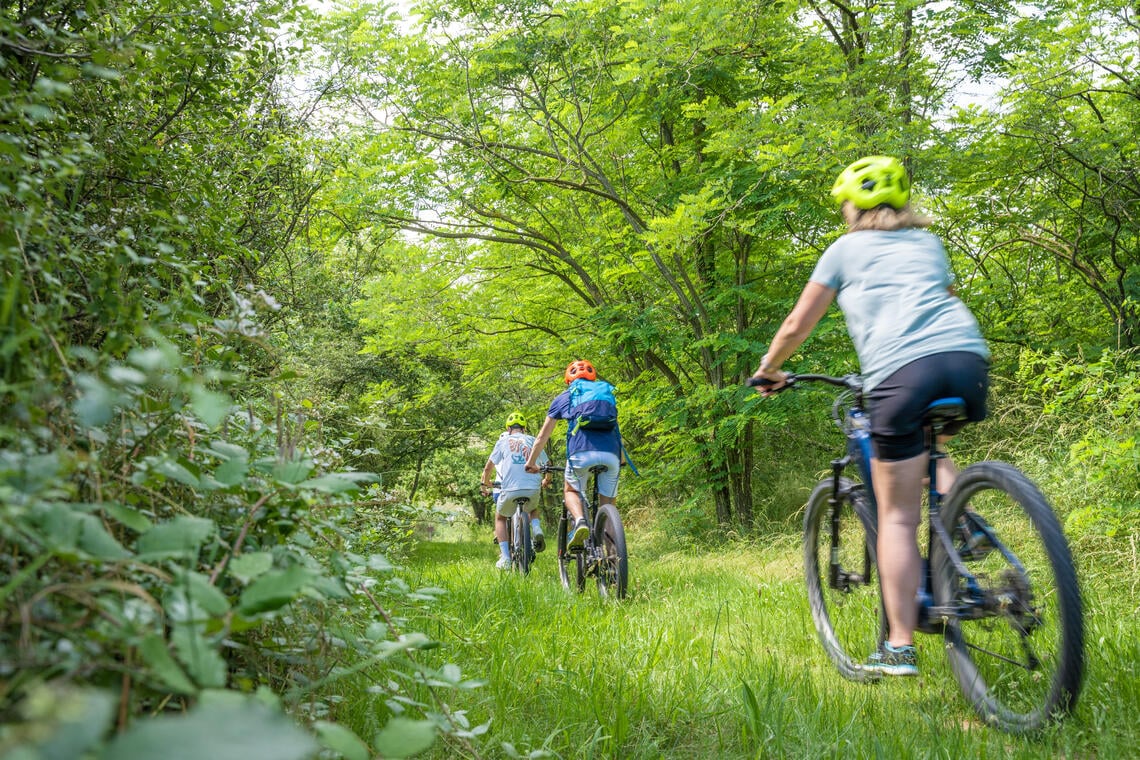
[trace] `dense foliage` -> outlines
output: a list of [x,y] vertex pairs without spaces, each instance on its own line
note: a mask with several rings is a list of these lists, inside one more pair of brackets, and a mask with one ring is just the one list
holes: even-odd
[[[439,593],[407,587],[394,567],[420,518],[437,504],[483,512],[474,482],[502,418],[516,408],[538,423],[569,359],[588,355],[619,388],[627,444],[644,477],[623,479],[622,502],[684,541],[714,526],[750,533],[785,529],[803,500],[786,483],[810,481],[824,422],[810,397],[763,404],[741,387],[822,250],[841,230],[825,191],[838,169],[862,153],[902,155],[952,255],[960,288],[995,349],[995,419],[966,439],[971,451],[1010,455],[1055,489],[1070,532],[1110,566],[1137,533],[1140,492],[1140,174],[1140,84],[1136,81],[1137,5],[1120,1],[904,3],[687,0],[423,3],[412,16],[372,3],[310,6],[277,0],[54,0],[0,3],[0,717],[0,747],[29,757],[141,757],[177,735],[203,735],[199,757],[230,757],[239,728],[268,757],[403,755],[446,735],[451,747],[476,756],[485,730],[448,707],[448,691],[478,684],[417,654],[434,643],[406,627],[404,613]],[[847,372],[855,363],[840,317],[831,313],[792,365]],[[345,683],[374,695],[373,722],[350,730],[336,722]]]

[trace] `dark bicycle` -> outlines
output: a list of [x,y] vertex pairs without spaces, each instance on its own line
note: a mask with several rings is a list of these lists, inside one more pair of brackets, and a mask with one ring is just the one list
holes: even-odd
[[[926,548],[918,596],[920,632],[942,635],[949,663],[964,695],[986,724],[1013,733],[1031,732],[1068,713],[1076,703],[1084,671],[1084,635],[1082,602],[1070,549],[1058,520],[1043,494],[1024,474],[1009,464],[989,460],[965,467],[945,496],[937,489],[937,461],[947,456],[935,443],[947,423],[966,419],[963,399],[949,398],[932,402],[924,416],[930,458],[926,521],[919,529]],[[809,496],[804,519],[804,559],[811,612],[823,646],[843,676],[860,682],[880,677],[862,665],[862,660],[888,638],[888,626],[876,579],[877,511],[870,474],[870,422],[864,407],[860,376],[789,375],[783,390],[805,382],[826,383],[843,389],[833,401],[832,417],[847,439],[847,453],[831,461],[831,475],[820,481]],[[748,385],[767,384],[754,378]]]
[[[523,496],[514,499],[514,512],[508,517],[508,531],[509,553],[511,568],[525,575],[529,573],[532,564],[536,556],[533,549],[530,519],[528,509],[530,498]],[[501,484],[497,481],[492,484],[496,489]]]
[[[628,584],[628,560],[624,529],[621,518],[615,506],[611,504],[603,504],[595,508],[599,502],[597,475],[606,468],[597,464],[589,469],[590,495],[580,494],[585,518],[591,529],[590,535],[581,547],[573,549],[567,547],[568,532],[574,521],[564,501],[557,531],[557,553],[560,581],[567,590],[584,591],[587,577],[595,577],[599,594],[603,597],[625,598]],[[543,468],[543,472],[563,472],[562,468],[550,464]]]

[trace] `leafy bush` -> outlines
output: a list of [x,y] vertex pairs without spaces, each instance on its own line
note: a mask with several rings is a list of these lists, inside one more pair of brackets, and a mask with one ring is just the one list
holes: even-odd
[[[126,732],[105,747],[106,757],[143,757],[146,750],[217,719],[212,710],[247,717],[244,741],[267,757],[304,757],[315,742],[299,741],[289,755],[273,753],[282,735],[293,735],[254,703],[277,702],[312,722],[322,743],[350,757],[366,757],[369,750],[349,730],[332,722],[338,700],[335,683],[346,675],[379,664],[417,679],[471,689],[450,665],[438,670],[414,665],[410,653],[434,645],[423,634],[402,631],[390,609],[430,601],[438,591],[413,590],[397,578],[386,558],[356,553],[382,536],[404,536],[402,512],[371,508],[388,522],[358,531],[360,515],[349,496],[375,476],[352,471],[322,472],[295,440],[287,442],[278,426],[249,409],[237,411],[223,391],[209,389],[168,345],[130,353],[128,361],[82,377],[83,392],[74,402],[74,445],[0,451],[0,496],[3,500],[0,557],[10,581],[3,586],[0,649],[10,654],[0,666],[9,682],[0,707],[10,726],[0,738],[0,747],[22,747],[26,757],[53,757],[58,742],[74,742],[75,755],[98,746],[111,718]],[[452,717],[411,719],[408,712],[423,706],[408,698],[394,724],[377,734],[376,748],[391,755],[432,740],[441,731],[456,735],[470,730]],[[227,717],[193,757],[228,757],[216,742],[233,734]],[[168,712],[190,710],[186,718],[139,722],[134,716]],[[405,686],[395,682],[381,689],[398,701]],[[273,416],[283,421],[293,416],[277,410]],[[100,689],[117,689],[117,700]]]
[[1080,494],[1079,503],[1067,514],[1066,529],[1079,534],[1093,532],[1111,536],[1136,532],[1140,525],[1140,434],[1135,423],[1140,416],[1140,369],[1135,351],[1106,350],[1095,360],[1071,359],[1055,353],[1023,352],[1017,377],[1024,396],[1040,404],[1043,425],[1072,431],[1065,437],[1068,447],[1066,470],[1075,484],[1067,490]]

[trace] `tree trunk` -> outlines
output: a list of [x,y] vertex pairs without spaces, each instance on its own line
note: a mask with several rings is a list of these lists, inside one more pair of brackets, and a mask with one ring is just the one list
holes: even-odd
[[732,499],[738,519],[745,528],[754,527],[754,516],[752,506],[752,491],[751,476],[754,456],[753,452],[752,437],[753,422],[749,422],[738,444],[728,452],[728,473]]
[[478,494],[470,500],[473,515],[478,525],[483,525],[487,518],[487,510],[488,498]]
[[726,526],[731,524],[732,518],[732,507],[731,492],[727,484],[722,483],[714,490],[716,508],[717,522],[718,526]]
[[408,497],[408,502],[413,503],[417,492],[425,459],[424,451],[426,451],[424,437],[421,433],[418,449],[421,453],[417,455],[415,473]]

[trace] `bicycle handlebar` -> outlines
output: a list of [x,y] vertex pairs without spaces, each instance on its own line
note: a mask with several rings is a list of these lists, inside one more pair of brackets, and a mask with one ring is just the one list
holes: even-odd
[[[856,392],[862,392],[862,377],[854,373],[843,376],[831,376],[819,374],[796,374],[788,373],[783,385],[778,388],[772,389],[772,393],[778,393],[788,389],[800,382],[819,382],[844,388]],[[766,378],[750,377],[746,382],[746,386],[753,387],[769,388],[776,383]]]

